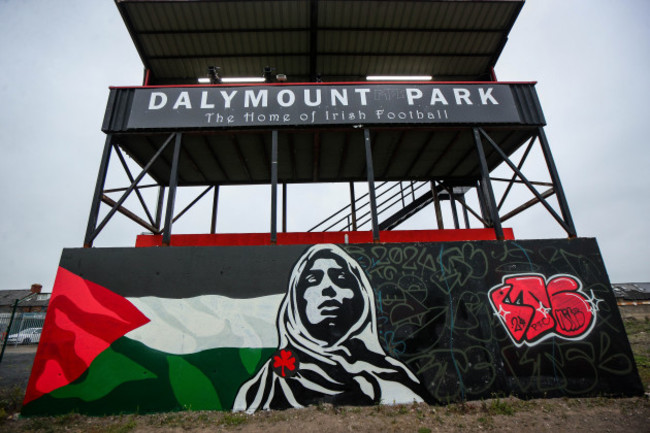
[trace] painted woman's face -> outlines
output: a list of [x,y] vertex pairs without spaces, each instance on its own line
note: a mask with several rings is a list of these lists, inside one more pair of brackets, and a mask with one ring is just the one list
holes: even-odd
[[332,254],[318,256],[308,262],[299,279],[297,297],[301,318],[303,323],[313,337],[331,344],[339,340],[360,317],[363,310],[363,300],[357,280],[350,270],[346,262],[338,256]]

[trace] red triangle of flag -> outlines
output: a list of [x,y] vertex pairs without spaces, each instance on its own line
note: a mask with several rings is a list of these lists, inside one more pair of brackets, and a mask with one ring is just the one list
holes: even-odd
[[75,380],[87,369],[93,360],[116,340],[132,330],[148,323],[149,319],[145,316],[125,298],[99,285],[89,281],[63,268],[59,267],[48,309],[42,335],[34,362],[24,401],[25,404]]

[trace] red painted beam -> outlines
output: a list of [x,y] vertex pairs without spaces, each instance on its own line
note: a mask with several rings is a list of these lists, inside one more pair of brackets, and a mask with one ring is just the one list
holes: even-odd
[[[380,241],[384,243],[413,242],[440,242],[490,240],[496,240],[494,229],[471,229],[384,231],[380,231]],[[225,234],[185,234],[171,235],[170,246],[241,246],[270,245],[270,233],[247,233]],[[343,244],[372,243],[372,233],[368,231],[351,231],[347,232],[303,232],[277,233],[277,245],[306,245],[326,243]],[[136,247],[153,247],[162,245],[162,235],[138,235],[136,241]],[[505,240],[514,240],[514,235],[511,227],[504,229]]]

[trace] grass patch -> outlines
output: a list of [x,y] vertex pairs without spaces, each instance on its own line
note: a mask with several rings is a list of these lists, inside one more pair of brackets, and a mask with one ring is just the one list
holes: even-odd
[[21,407],[24,394],[24,390],[18,386],[13,387],[0,389],[0,418],[4,418],[9,415],[19,411]]
[[487,404],[487,410],[490,415],[505,415],[510,416],[514,415],[515,411],[513,405],[506,401],[502,400],[498,398],[492,400],[488,406]]
[[222,423],[227,426],[234,426],[241,425],[247,422],[248,421],[248,417],[246,415],[238,413],[226,413],[223,418],[223,422]]
[[628,318],[624,320],[624,325],[632,350],[637,367],[644,389],[650,390],[650,321],[647,316],[645,320],[639,320],[632,318]]

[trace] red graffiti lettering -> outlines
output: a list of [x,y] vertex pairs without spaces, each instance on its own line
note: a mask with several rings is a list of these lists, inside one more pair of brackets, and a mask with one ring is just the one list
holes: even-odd
[[577,338],[586,335],[595,321],[595,312],[594,299],[589,299],[580,290],[582,285],[577,278],[564,275],[552,277],[548,282],[541,275],[512,275],[504,278],[503,284],[493,287],[488,294],[492,307],[511,337],[518,346],[524,344],[532,345],[551,335],[567,338]]

